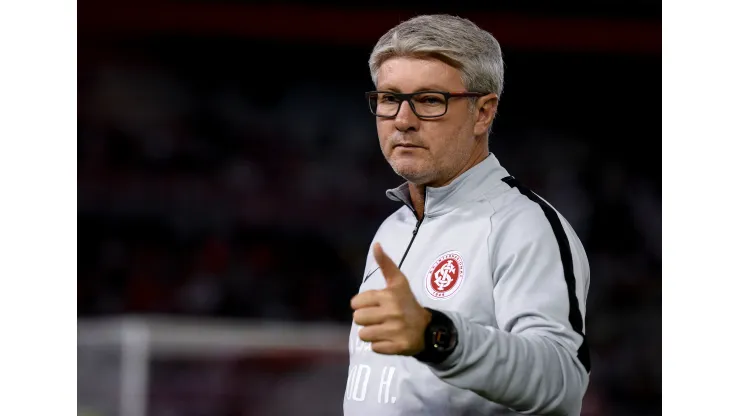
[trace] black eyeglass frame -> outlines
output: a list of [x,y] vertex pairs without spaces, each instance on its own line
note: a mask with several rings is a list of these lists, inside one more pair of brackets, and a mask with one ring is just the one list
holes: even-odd
[[[427,90],[410,93],[401,93],[393,91],[382,91],[369,91],[365,93],[366,98],[372,114],[377,117],[384,118],[395,118],[400,111],[400,109],[404,101],[408,102],[413,113],[420,119],[434,119],[442,117],[447,113],[449,106],[449,102],[450,98],[465,97],[480,97],[490,94],[488,93],[463,91],[459,92],[452,92],[432,90]],[[433,116],[422,116],[418,114],[411,99],[417,95],[428,94],[433,93],[439,94],[445,97],[445,109],[442,114]],[[371,94],[379,94],[381,93],[393,95],[396,99],[400,100],[396,112],[392,115],[378,115],[373,109],[370,100]]]

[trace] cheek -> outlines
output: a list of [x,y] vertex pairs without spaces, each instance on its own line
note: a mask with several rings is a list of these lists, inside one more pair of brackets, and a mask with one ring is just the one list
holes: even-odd
[[388,123],[379,122],[376,124],[380,147],[385,152],[389,141],[389,137],[393,134],[393,127],[388,125]]
[[376,121],[376,131],[381,142],[381,143],[385,141],[384,138],[388,136],[385,134],[384,125],[380,121]]
[[457,146],[457,140],[455,139],[460,133],[450,126],[441,123],[437,125],[429,125],[426,131],[421,130],[423,135],[426,139],[425,141],[429,146],[430,148],[435,154],[448,152]]
[[474,140],[467,138],[473,134],[468,134],[458,126],[445,126],[444,128],[440,127],[430,129],[427,136],[430,149],[432,155],[435,159],[444,161],[457,160],[461,154],[466,154],[474,144]]

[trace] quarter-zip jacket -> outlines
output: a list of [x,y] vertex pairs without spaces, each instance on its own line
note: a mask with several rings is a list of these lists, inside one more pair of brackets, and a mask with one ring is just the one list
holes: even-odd
[[[503,168],[492,153],[486,159],[443,187],[426,189],[424,217],[418,219],[413,211],[407,184],[387,191],[387,197],[405,204],[382,223],[371,244],[379,242],[408,279],[412,290],[420,305],[441,311],[451,318],[457,329],[459,342],[452,354],[440,364],[427,364],[412,357],[376,354],[358,336],[359,327],[353,321],[349,339],[350,362],[344,400],[344,415],[349,416],[435,415],[579,415],[582,401],[589,379],[590,363],[584,328],[586,299],[589,285],[589,265],[582,245],[571,226],[557,211],[540,197],[524,187]],[[385,280],[369,250],[360,291],[385,288]]]

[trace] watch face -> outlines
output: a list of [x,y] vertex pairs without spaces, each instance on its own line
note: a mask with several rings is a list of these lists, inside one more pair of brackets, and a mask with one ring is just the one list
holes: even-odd
[[433,344],[435,349],[440,350],[446,350],[452,346],[453,336],[452,332],[448,328],[442,327],[438,327],[433,330]]

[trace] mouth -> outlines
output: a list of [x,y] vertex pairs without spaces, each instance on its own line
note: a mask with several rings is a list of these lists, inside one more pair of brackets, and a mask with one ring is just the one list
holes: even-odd
[[423,146],[415,145],[407,143],[400,143],[402,144],[397,144],[392,147],[396,148],[398,147],[403,148],[423,148]]

